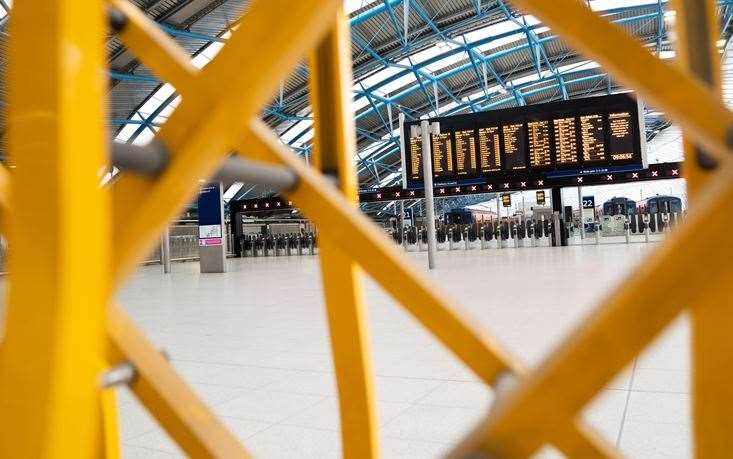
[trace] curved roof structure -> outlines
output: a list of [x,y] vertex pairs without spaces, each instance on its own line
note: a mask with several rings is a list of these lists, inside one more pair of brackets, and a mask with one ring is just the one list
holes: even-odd
[[[354,110],[357,127],[359,179],[362,186],[387,186],[399,180],[399,148],[397,138],[397,118],[400,111],[410,120],[426,116],[454,114],[623,91],[597,64],[582,57],[535,18],[517,11],[502,0],[345,0],[345,6],[350,15],[352,37]],[[177,106],[178,98],[172,86],[160,81],[113,37],[107,43],[111,69],[110,123],[119,141],[146,143]],[[205,66],[226,42],[239,17],[246,12],[248,0],[132,0],[191,54],[196,65]],[[261,114],[284,142],[302,154],[308,155],[312,135],[308,91],[308,68],[302,61]],[[589,7],[626,30],[661,58],[672,58],[674,54],[665,24],[668,2],[660,0],[587,0]],[[721,45],[730,37],[733,0],[720,1]],[[649,138],[668,125],[661,113],[649,111],[647,122]],[[237,185],[227,191],[227,198],[260,195],[268,191]]]

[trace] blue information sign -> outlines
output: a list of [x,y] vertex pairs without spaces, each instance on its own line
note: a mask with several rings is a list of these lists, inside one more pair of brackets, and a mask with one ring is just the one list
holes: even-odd
[[221,201],[221,185],[217,182],[204,184],[200,189],[198,200],[199,246],[211,246],[222,245],[223,241],[222,228]]

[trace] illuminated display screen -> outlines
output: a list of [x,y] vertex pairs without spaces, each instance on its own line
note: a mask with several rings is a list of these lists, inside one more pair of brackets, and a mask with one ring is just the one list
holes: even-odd
[[409,142],[410,147],[409,152],[409,157],[408,159],[410,167],[410,180],[422,180],[422,137],[410,137]]
[[580,133],[582,148],[583,162],[595,162],[604,161],[606,157],[604,127],[603,118],[603,114],[589,114],[580,116]]
[[633,159],[634,153],[632,130],[631,112],[613,112],[608,114],[609,124],[609,132],[610,136],[609,143],[609,154],[612,161],[621,161]]
[[501,197],[501,199],[503,207],[511,207],[511,195],[509,194],[503,194]]
[[479,150],[479,157],[481,173],[501,171],[501,162],[499,128],[497,127],[478,128]]
[[561,165],[576,164],[578,161],[577,148],[576,121],[575,117],[553,119],[554,135],[554,147],[556,154],[556,164]]
[[473,175],[478,171],[476,155],[476,148],[475,131],[472,129],[468,130],[461,130],[454,133],[456,160],[456,172],[458,176],[467,175]]
[[545,205],[546,201],[545,192],[544,190],[540,190],[536,191],[536,201],[538,205]]
[[549,121],[541,120],[543,121],[529,121],[527,125],[529,145],[530,167],[548,167],[552,165],[550,141]]
[[504,146],[505,170],[521,170],[527,168],[527,164],[526,155],[527,151],[525,127],[523,123],[507,124],[502,127]]
[[[615,94],[606,96],[592,97],[433,118],[427,121],[439,134],[431,134],[430,157],[436,184],[445,186],[478,184],[499,178],[505,183],[528,183],[525,179],[533,175],[564,176],[575,173],[584,174],[591,170],[613,169],[647,168],[645,140],[642,115],[639,103],[628,94]],[[422,185],[421,137],[404,139],[406,177],[409,187]],[[414,132],[421,120],[405,121],[403,132]]]
[[431,137],[432,145],[433,167],[433,173],[434,177],[439,178],[452,175],[454,171],[452,148],[450,138],[450,133],[442,133],[440,134],[433,134]]

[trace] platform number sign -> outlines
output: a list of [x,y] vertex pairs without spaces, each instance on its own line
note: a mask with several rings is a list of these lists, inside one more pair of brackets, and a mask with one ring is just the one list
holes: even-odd
[[594,196],[582,196],[582,216],[584,224],[592,224],[595,220],[595,201]]
[[403,225],[406,226],[412,226],[413,222],[413,210],[411,209],[405,209],[403,215]]
[[537,205],[545,205],[546,203],[545,191],[543,190],[540,190],[536,191],[536,199]]
[[503,207],[511,207],[511,195],[509,194],[502,194],[501,197],[501,199]]

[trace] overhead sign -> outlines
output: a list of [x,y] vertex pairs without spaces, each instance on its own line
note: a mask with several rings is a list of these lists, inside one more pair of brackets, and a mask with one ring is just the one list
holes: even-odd
[[511,195],[509,194],[502,194],[501,197],[501,199],[503,207],[511,207]]
[[536,199],[537,205],[544,205],[546,204],[546,200],[545,191],[543,190],[539,190],[537,191],[536,192]]
[[[626,94],[613,95],[531,105],[512,108],[429,119],[431,123],[440,122],[440,133],[431,133],[430,154],[436,184],[480,183],[499,177],[511,178],[522,174],[545,173],[592,168],[614,168],[633,165],[643,168],[647,167],[643,118],[643,111],[635,99]],[[401,150],[405,152],[405,176],[409,189],[422,185],[422,139],[415,132],[420,120],[404,123],[401,129],[404,134]]]

